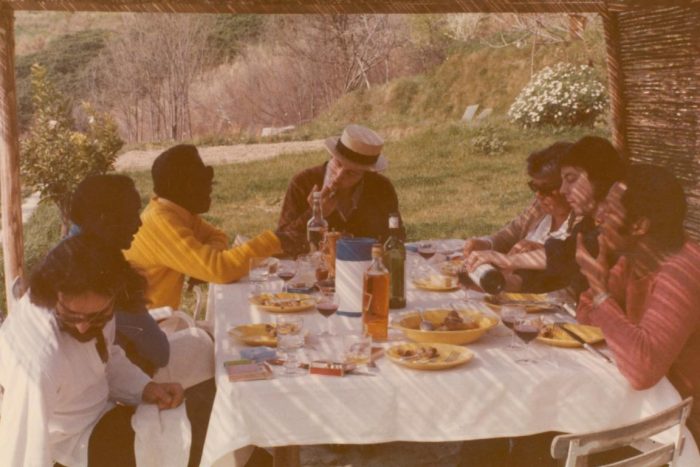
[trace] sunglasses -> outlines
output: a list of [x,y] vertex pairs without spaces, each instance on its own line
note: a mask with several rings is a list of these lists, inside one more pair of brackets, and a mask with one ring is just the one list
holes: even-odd
[[552,194],[555,191],[559,189],[559,184],[539,184],[532,180],[528,181],[528,186],[532,192],[537,193],[544,196]]
[[94,313],[87,315],[73,311],[60,301],[57,301],[56,314],[57,318],[62,322],[69,325],[74,326],[82,324],[87,324],[93,327],[99,327],[104,325],[112,318],[114,313],[113,310],[114,301],[112,300],[104,308]]

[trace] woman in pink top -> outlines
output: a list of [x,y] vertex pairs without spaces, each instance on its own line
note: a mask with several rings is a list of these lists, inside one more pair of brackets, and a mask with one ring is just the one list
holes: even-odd
[[[700,246],[686,238],[683,228],[686,204],[682,188],[676,179],[664,168],[647,165],[633,165],[629,169],[625,182],[617,182],[609,192],[600,214],[601,226],[598,257],[592,257],[578,240],[577,261],[591,288],[582,295],[576,317],[580,322],[600,326],[621,372],[635,389],[648,389],[667,375],[683,398],[694,395],[695,402],[687,423],[696,441],[700,441],[700,335]],[[611,267],[611,255],[619,255],[620,259]]]

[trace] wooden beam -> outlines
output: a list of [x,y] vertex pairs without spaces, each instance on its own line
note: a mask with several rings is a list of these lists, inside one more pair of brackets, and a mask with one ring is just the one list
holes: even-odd
[[235,13],[258,14],[311,14],[394,13],[463,13],[468,12],[501,13],[507,12],[528,13],[601,12],[604,6],[604,0],[149,0],[7,0],[8,4],[16,10],[89,11],[116,12],[189,13]]
[[0,3],[0,195],[2,223],[2,239],[7,309],[9,313],[13,301],[12,284],[15,279],[23,276],[23,235],[21,211],[21,196],[19,170],[18,120],[15,81],[14,52],[14,11],[5,3]]
[[626,136],[626,120],[624,84],[622,66],[620,58],[620,36],[618,24],[618,12],[607,11],[602,14],[603,23],[605,35],[607,56],[608,84],[608,91],[610,102],[610,122],[612,137],[612,143],[624,158],[629,158],[628,148]]

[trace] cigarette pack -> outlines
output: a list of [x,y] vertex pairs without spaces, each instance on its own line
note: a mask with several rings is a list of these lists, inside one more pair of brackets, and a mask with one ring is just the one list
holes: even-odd
[[241,381],[247,381],[269,379],[273,377],[273,373],[270,367],[265,362],[260,363],[247,359],[240,359],[242,360],[225,361],[224,365],[230,380],[234,382]]
[[330,376],[343,376],[349,371],[353,368],[341,362],[336,362],[323,360],[312,361],[309,367],[309,373],[312,374]]

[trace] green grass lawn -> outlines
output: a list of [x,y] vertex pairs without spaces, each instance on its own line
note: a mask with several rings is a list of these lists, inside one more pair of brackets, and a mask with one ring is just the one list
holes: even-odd
[[[564,130],[545,129],[524,130],[503,122],[494,122],[489,132],[507,143],[507,149],[500,155],[485,155],[473,147],[472,140],[479,133],[479,129],[459,124],[445,124],[421,130],[402,140],[387,143],[384,151],[390,162],[386,175],[393,181],[399,197],[401,211],[410,241],[425,238],[461,238],[489,233],[509,220],[530,201],[531,195],[526,185],[525,159],[530,152],[559,140],[573,140],[590,133],[605,135],[605,131],[579,128]],[[289,178],[301,169],[320,163],[328,158],[324,150],[308,153],[287,155],[271,160],[216,167],[212,207],[206,218],[233,237],[238,233],[251,237],[264,229],[275,229]],[[39,208],[25,228],[25,254],[28,272],[59,239],[59,219],[54,207],[47,205]],[[153,191],[149,171],[129,173],[135,180],[145,204]]]

